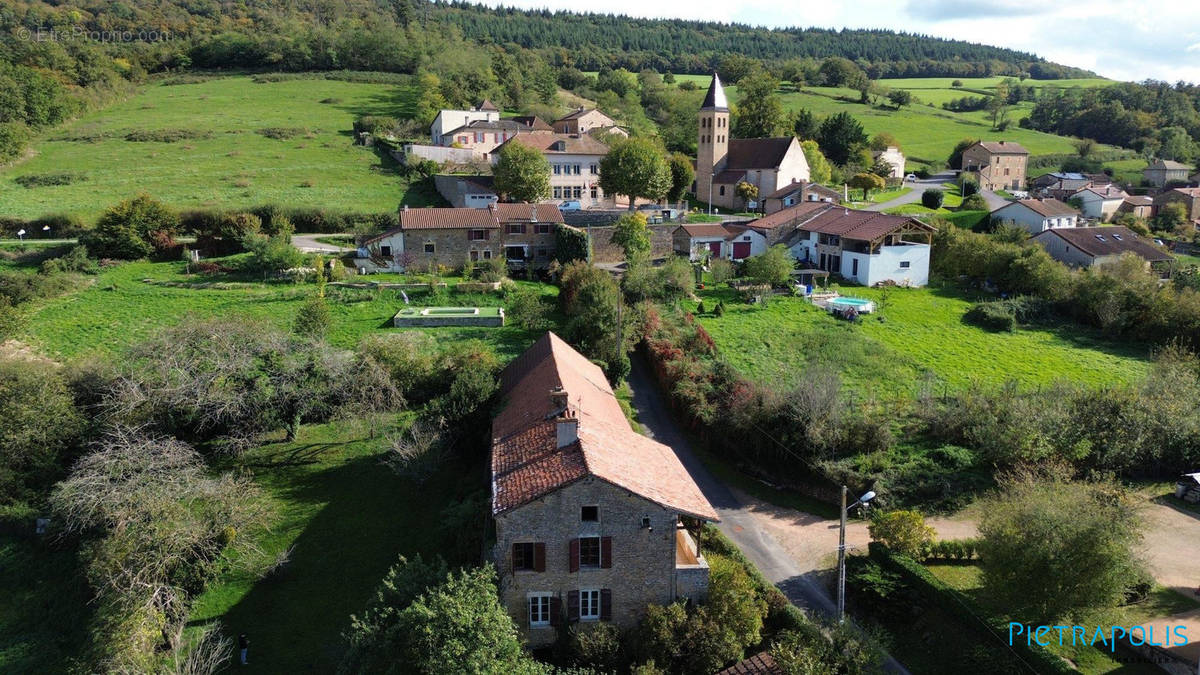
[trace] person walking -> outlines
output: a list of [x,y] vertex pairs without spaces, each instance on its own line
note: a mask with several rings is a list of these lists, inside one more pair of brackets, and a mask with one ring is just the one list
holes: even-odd
[[247,634],[243,633],[238,635],[238,647],[240,651],[240,661],[241,665],[248,665],[248,650],[249,642]]

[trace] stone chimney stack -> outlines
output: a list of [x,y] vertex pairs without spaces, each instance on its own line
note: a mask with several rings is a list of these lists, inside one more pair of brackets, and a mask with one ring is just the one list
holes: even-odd
[[560,449],[575,443],[578,439],[578,433],[579,421],[574,412],[568,409],[562,412],[555,420],[556,428],[556,447]]
[[550,398],[555,414],[566,409],[568,404],[568,393],[560,386],[556,386],[550,390]]

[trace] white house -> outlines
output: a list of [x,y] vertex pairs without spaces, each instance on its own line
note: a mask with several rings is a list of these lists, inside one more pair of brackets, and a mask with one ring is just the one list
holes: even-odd
[[1091,187],[1083,189],[1073,194],[1071,198],[1080,200],[1082,213],[1085,217],[1106,221],[1112,217],[1129,195],[1115,185],[1110,185],[1101,187]]
[[885,150],[872,152],[872,156],[877,162],[881,160],[888,163],[892,167],[892,171],[887,177],[897,179],[903,179],[905,175],[905,157],[898,147],[892,146],[888,146]]
[[487,99],[477,106],[467,110],[441,110],[429,128],[432,145],[450,145],[450,142],[444,142],[444,137],[450,132],[463,127],[473,122],[496,122],[500,120],[500,110]]
[[1087,267],[1115,262],[1125,253],[1132,253],[1144,259],[1148,267],[1154,263],[1163,264],[1173,260],[1170,255],[1123,226],[1105,226],[1047,230],[1034,236],[1029,240],[1039,244],[1055,259],[1072,266]]
[[1053,198],[1027,199],[1011,202],[991,212],[990,216],[994,222],[1004,223],[1020,227],[1033,234],[1054,228],[1072,228],[1078,225],[1079,212],[1067,204]]
[[[583,208],[612,207],[615,199],[606,196],[599,185],[600,162],[610,149],[607,145],[587,134],[580,135],[564,134],[546,131],[535,131],[514,136],[504,143],[517,143],[536,150],[546,158],[550,165],[551,199],[556,200],[578,200]],[[492,155],[493,162],[498,161],[498,151]]]

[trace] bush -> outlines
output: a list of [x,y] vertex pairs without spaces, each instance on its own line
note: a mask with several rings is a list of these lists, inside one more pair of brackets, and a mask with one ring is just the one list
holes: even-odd
[[57,478],[64,473],[72,452],[84,431],[84,419],[76,408],[60,369],[50,362],[9,357],[0,359],[0,419],[4,420],[0,436],[0,506],[34,499]]
[[178,128],[168,128],[156,130],[139,130],[128,133],[125,137],[126,141],[141,142],[155,142],[172,143],[187,140],[197,140],[211,138],[213,133],[206,131]]
[[130,260],[147,257],[153,253],[164,254],[174,246],[173,237],[180,225],[179,215],[171,208],[147,195],[143,194],[110,207],[100,218],[94,229],[85,233],[78,241],[97,257]]
[[959,211],[989,211],[988,204],[982,195],[978,194],[973,194],[964,198],[961,203]]
[[97,263],[89,258],[87,248],[80,245],[72,246],[66,254],[60,257],[44,260],[40,268],[41,274],[54,274],[68,272],[72,272],[88,274],[96,274],[99,269]]
[[780,285],[786,284],[791,278],[791,272],[794,268],[794,263],[786,246],[777,243],[762,254],[747,259],[744,264],[746,276],[761,284]]
[[267,138],[278,140],[286,140],[300,136],[308,135],[309,131],[307,128],[299,127],[270,127],[257,130],[257,133]]
[[1016,326],[1016,319],[1011,307],[1002,302],[981,302],[972,306],[963,316],[963,321],[994,331],[1005,331],[1012,332]]
[[299,309],[293,325],[293,330],[298,334],[316,340],[323,340],[332,323],[332,319],[329,307],[324,297],[317,295],[307,300]]
[[304,260],[304,255],[297,249],[283,236],[269,236],[262,234],[251,234],[243,239],[242,246],[252,254],[245,264],[247,271],[267,273],[277,273],[300,267]]
[[626,662],[619,629],[611,623],[597,623],[592,625],[578,624],[569,629],[566,644],[567,658],[574,666],[593,669],[600,672],[618,672]]
[[944,193],[941,189],[931,188],[924,191],[921,198],[922,205],[927,208],[935,210],[941,208],[944,201]]
[[869,529],[872,540],[880,542],[897,552],[914,558],[924,546],[933,540],[934,530],[925,525],[924,517],[918,512],[914,511],[897,510],[884,513],[876,513],[872,518]]
[[518,287],[507,294],[507,303],[506,318],[512,321],[526,330],[539,332],[547,330],[551,327],[552,323],[549,318],[550,308],[540,292],[536,288],[524,287]]
[[734,276],[733,264],[729,261],[722,258],[714,258],[709,261],[709,269],[714,283],[725,283]]
[[963,179],[961,186],[961,195],[964,199],[973,195],[979,194],[979,184],[973,180]]
[[591,243],[586,231],[560,223],[555,225],[555,260],[561,264],[566,265],[576,260],[591,261]]
[[68,172],[59,172],[55,173],[31,174],[16,177],[12,180],[23,187],[30,189],[40,187],[69,185],[76,182],[87,180],[84,174]]
[[913,172],[916,177],[923,180],[928,179],[931,175],[929,168],[923,165],[922,165]]

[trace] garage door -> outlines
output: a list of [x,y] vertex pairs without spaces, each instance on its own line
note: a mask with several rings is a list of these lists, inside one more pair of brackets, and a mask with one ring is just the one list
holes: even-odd
[[721,251],[721,242],[710,242],[708,245],[709,250],[711,255],[715,257],[720,257]]
[[744,259],[750,257],[751,250],[751,246],[750,242],[735,242],[733,245],[733,259]]

